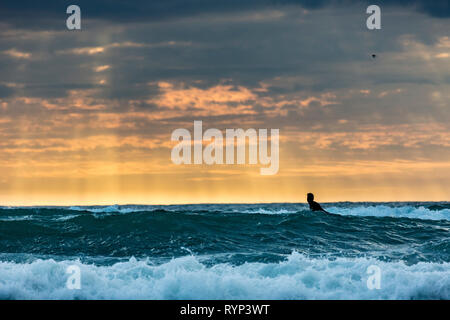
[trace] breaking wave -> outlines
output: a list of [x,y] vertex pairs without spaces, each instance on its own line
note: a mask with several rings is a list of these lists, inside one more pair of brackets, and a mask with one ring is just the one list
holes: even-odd
[[[195,256],[184,256],[159,265],[154,265],[148,260],[138,260],[134,259],[109,266],[98,266],[72,261],[37,260],[31,263],[21,264],[0,261],[0,299],[450,299],[450,263],[420,263],[410,266],[406,265],[402,262],[388,263],[373,259],[359,258],[355,259],[341,258],[331,260],[308,258],[294,251],[283,261],[276,263],[247,263],[237,266],[224,263],[208,266]],[[69,276],[66,272],[68,265],[78,265],[81,272],[81,290],[70,290],[65,286]],[[367,285],[368,275],[367,270],[370,265],[378,266],[381,272],[380,289],[369,289]]]

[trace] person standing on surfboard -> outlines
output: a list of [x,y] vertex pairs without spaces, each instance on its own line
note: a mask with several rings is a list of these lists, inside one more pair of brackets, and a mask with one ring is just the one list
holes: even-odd
[[330,213],[323,209],[320,204],[314,201],[314,196],[312,193],[308,193],[307,196],[307,201],[309,205],[311,211],[322,211],[326,213],[330,214]]

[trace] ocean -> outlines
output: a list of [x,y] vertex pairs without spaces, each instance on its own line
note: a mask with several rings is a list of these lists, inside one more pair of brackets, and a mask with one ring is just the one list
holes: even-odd
[[[339,202],[322,204],[333,215],[309,211],[306,204],[212,204],[160,206],[148,205],[83,206],[71,207],[0,207],[0,299],[450,299],[450,202],[364,203]],[[71,289],[67,287],[68,267],[74,265],[80,269],[80,289]],[[379,288],[368,288],[371,266],[379,270]]]

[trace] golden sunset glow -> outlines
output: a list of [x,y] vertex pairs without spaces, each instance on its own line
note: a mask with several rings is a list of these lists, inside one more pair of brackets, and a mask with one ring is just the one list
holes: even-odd
[[[432,28],[433,23],[440,23],[440,30],[449,30],[449,20],[426,17],[424,26],[405,26],[403,19],[392,30],[377,34],[352,30],[350,17],[345,24],[332,25],[336,18],[330,9],[322,8],[318,20],[314,13],[299,9],[295,19],[282,10],[248,14],[247,19],[225,14],[215,18],[196,16],[192,20],[158,21],[148,25],[136,23],[118,24],[95,20],[81,33],[47,30],[31,30],[5,23],[0,32],[0,60],[3,66],[0,81],[0,200],[2,205],[150,204],[233,202],[304,202],[306,192],[314,192],[321,201],[436,201],[450,199],[450,150],[449,115],[450,88],[449,37]],[[171,134],[177,127],[193,131],[193,120],[203,120],[203,129],[280,129],[280,158],[278,174],[271,176],[260,176],[259,165],[175,165],[170,158],[172,147]],[[247,32],[231,36],[225,29],[230,25],[246,27]],[[280,30],[285,32],[283,41],[289,45],[278,45]],[[379,53],[378,60],[369,60],[372,52]],[[333,49],[342,41],[348,49]],[[206,36],[204,28],[213,30],[211,36]],[[317,30],[313,40],[309,30]]]

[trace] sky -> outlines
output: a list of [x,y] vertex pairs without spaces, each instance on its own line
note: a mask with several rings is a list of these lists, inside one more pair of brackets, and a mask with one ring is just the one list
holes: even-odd
[[[449,201],[450,194],[450,1],[397,0],[377,2],[381,9],[381,30],[368,30],[366,8],[371,2],[360,1],[178,0],[152,1],[7,1],[0,2],[0,205],[150,204],[256,202],[306,202],[306,192],[313,192],[319,202],[346,201]],[[171,162],[171,134],[175,129],[185,128],[192,132],[194,120],[201,120],[204,128],[280,129],[278,174],[266,176],[260,174],[260,165],[177,165]],[[72,3],[81,7],[81,30],[68,30],[66,9]]]

